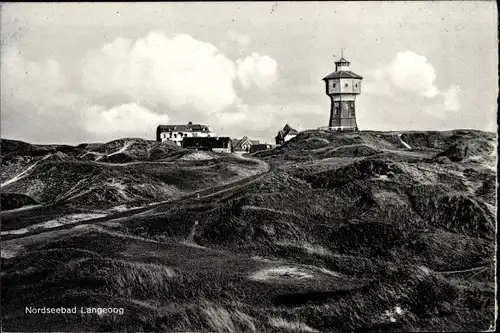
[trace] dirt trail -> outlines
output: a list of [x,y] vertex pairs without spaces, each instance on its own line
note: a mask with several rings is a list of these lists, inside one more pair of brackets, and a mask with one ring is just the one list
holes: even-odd
[[402,139],[402,134],[398,134],[399,139],[401,142],[407,149],[411,149],[412,147]]
[[105,157],[108,157],[122,153],[130,147],[135,141],[127,141],[123,146],[123,147],[116,151],[112,153],[105,155],[107,154],[104,154],[98,157],[96,160],[97,161]]
[[454,274],[465,273],[470,272],[483,270],[488,268],[490,266],[488,265],[485,265],[477,267],[461,270],[447,271],[440,271],[437,273],[446,274]]
[[109,154],[101,153],[92,151],[88,151],[81,155],[77,157],[82,158],[89,154],[96,155],[98,156],[95,161],[97,161],[96,162],[105,157],[107,157],[112,156],[117,154],[122,153],[128,149],[128,148],[136,141],[132,140],[127,142],[123,145],[123,147],[116,151]]
[[23,178],[29,175],[29,171],[31,170],[42,161],[50,157],[52,155],[49,153],[39,161],[36,162],[32,165],[27,168],[17,175],[1,184],[0,187],[4,187],[8,185],[18,181]]

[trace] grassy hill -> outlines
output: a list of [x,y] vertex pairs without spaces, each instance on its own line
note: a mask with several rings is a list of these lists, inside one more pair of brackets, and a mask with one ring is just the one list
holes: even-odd
[[[459,130],[446,132],[372,132],[338,133],[308,130],[282,146],[255,154],[248,159],[212,154],[192,154],[177,147],[130,139],[119,140],[100,146],[82,147],[58,157],[47,157],[28,145],[6,154],[5,163],[27,157],[21,151],[38,164],[29,171],[29,176],[5,186],[5,190],[28,195],[73,214],[95,207],[107,208],[125,202],[142,205],[170,198],[176,200],[107,215],[75,226],[23,237],[10,235],[2,241],[2,313],[4,330],[169,331],[266,332],[423,331],[486,331],[494,322],[495,293],[496,179],[496,136],[487,132]],[[22,311],[27,304],[42,306],[123,306],[126,315],[44,316],[30,317]],[[30,219],[26,212],[6,214],[9,231],[24,228]],[[167,188],[183,193],[217,186],[196,196],[173,195],[174,191],[149,197],[146,193],[158,193]],[[110,182],[132,200],[127,201],[118,189],[107,197],[103,189],[111,190]],[[73,186],[85,193],[72,202]],[[53,217],[55,208],[39,212]],[[149,185],[151,190],[139,192]]]
[[2,185],[3,192],[23,194],[45,204],[63,204],[70,203],[74,206],[88,208],[107,208],[123,204],[147,203],[175,198],[186,193],[238,179],[249,173],[256,172],[252,169],[257,164],[251,161],[205,152],[192,152],[167,143],[163,144],[157,142],[140,139],[122,139],[103,144],[83,144],[75,147],[67,146],[41,146],[7,140],[2,140]]

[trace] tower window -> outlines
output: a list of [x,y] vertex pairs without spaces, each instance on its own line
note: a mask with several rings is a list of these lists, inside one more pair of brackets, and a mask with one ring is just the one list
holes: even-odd
[[353,117],[354,115],[354,102],[349,102],[348,106],[349,108],[349,117]]

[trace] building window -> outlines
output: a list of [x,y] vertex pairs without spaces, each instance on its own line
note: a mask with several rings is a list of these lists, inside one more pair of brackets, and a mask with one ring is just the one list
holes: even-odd
[[348,87],[348,83],[345,83],[345,87],[347,88]]
[[335,115],[339,115],[339,109],[337,106],[335,109]]
[[335,82],[334,84],[333,82],[333,88],[337,87],[336,86]]

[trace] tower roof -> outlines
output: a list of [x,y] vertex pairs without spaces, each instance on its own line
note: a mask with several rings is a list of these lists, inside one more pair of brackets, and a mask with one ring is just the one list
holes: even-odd
[[323,80],[331,79],[350,78],[359,79],[363,79],[363,77],[353,72],[349,71],[336,71],[326,76]]
[[337,61],[335,62],[338,63],[344,62],[351,63],[343,57],[342,57]]

